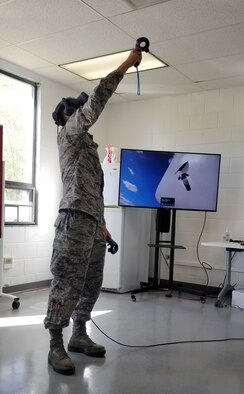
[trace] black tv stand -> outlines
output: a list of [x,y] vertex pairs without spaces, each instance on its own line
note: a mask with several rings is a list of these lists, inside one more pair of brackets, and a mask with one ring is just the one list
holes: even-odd
[[[162,208],[158,208],[157,211],[156,222],[156,226],[155,243],[149,243],[148,246],[155,248],[154,259],[154,274],[153,281],[148,283],[140,282],[140,288],[135,290],[131,291],[131,298],[135,303],[136,299],[135,294],[151,291],[159,290],[163,291],[164,290],[170,292],[166,294],[167,298],[172,296],[171,291],[173,290],[174,260],[174,253],[175,249],[186,249],[184,246],[175,244],[175,234],[176,214],[176,210],[171,210],[170,241],[160,241],[160,233],[163,231],[160,231],[159,214],[158,210]],[[161,248],[170,249],[169,271],[168,288],[166,289],[160,286],[159,281],[160,283],[159,272],[159,252]]]

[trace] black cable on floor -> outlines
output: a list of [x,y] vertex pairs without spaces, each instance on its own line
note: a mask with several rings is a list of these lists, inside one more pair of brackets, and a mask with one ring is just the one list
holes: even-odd
[[105,336],[112,341],[122,346],[132,348],[147,348],[165,346],[182,344],[199,343],[212,343],[217,342],[238,341],[244,341],[244,337],[236,338],[231,338],[233,337],[227,338],[218,339],[198,340],[186,340],[170,342],[161,343],[148,345],[131,345],[122,343],[112,338],[108,335],[95,323],[93,319],[91,319],[91,320],[98,330]]

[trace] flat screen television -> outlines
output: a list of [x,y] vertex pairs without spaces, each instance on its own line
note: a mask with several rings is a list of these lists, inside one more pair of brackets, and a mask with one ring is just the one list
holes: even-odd
[[121,154],[118,205],[124,207],[161,208],[168,208],[177,210],[216,211],[217,209],[219,181],[221,154],[179,152],[146,150],[132,149],[121,149]]

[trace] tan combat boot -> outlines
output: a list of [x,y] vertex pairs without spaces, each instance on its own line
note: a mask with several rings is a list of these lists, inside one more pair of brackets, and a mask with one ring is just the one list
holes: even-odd
[[66,352],[64,348],[62,334],[62,330],[60,329],[58,330],[49,330],[51,338],[50,343],[50,350],[48,356],[48,363],[53,367],[54,371],[64,375],[69,375],[74,374],[75,370],[75,366],[73,362]]
[[82,323],[75,323],[74,321],[73,329],[73,333],[68,345],[68,350],[72,352],[84,353],[85,354],[89,356],[96,357],[102,357],[105,355],[106,351],[104,347],[104,346],[94,343],[87,334],[86,332],[86,328],[85,323],[81,322]]

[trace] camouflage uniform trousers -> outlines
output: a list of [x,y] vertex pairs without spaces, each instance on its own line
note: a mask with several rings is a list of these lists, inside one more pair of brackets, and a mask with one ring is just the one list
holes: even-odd
[[103,278],[103,273],[104,261],[106,250],[106,244],[105,235],[102,226],[97,223],[96,219],[86,213],[68,210],[60,212],[55,223],[56,228],[51,263],[51,271],[53,275],[53,279],[51,283],[48,305],[47,314],[44,320],[44,328],[53,329],[68,327],[71,317],[76,322],[84,322],[90,320],[92,310],[100,292]]

